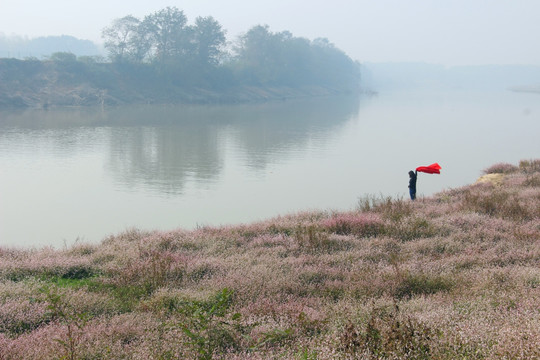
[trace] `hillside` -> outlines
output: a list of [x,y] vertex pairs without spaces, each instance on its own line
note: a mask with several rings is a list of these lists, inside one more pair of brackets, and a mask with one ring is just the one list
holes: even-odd
[[97,45],[89,40],[79,39],[68,35],[39,37],[31,39],[18,36],[6,36],[0,33],[0,58],[15,58],[20,59],[31,58],[40,59],[49,57],[52,54],[59,52],[70,52],[78,56],[92,56],[102,54],[103,50]]
[[511,164],[497,164],[486,170],[487,177],[475,184],[442,192],[416,201],[368,196],[359,200],[358,209],[348,212],[313,212],[282,216],[262,222],[236,226],[162,232],[135,230],[108,237],[99,244],[81,244],[61,250],[0,248],[0,359],[217,359],[538,359],[540,353],[540,159]]

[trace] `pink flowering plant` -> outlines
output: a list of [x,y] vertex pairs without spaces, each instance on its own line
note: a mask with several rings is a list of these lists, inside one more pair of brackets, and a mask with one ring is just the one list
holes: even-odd
[[257,223],[218,227],[202,227],[192,231],[180,229],[165,232],[132,230],[105,238],[100,244],[79,244],[61,251],[48,248],[28,250],[0,247],[0,359],[434,359],[540,359],[540,185],[540,160],[524,160],[517,165],[497,164],[486,170],[493,180],[446,191],[415,201],[371,196],[363,197],[353,211],[316,211],[285,215]]

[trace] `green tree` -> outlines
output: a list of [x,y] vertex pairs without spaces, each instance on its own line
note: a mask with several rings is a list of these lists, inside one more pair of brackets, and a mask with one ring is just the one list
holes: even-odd
[[267,26],[258,25],[252,28],[244,35],[240,39],[234,66],[236,71],[245,81],[261,85],[302,86],[321,86],[340,91],[351,91],[357,88],[359,84],[359,65],[338,49],[326,39],[317,39],[312,42],[304,38],[293,37],[291,33],[286,31],[277,33],[272,33]]
[[309,40],[304,38],[293,37],[291,33],[283,32],[282,35],[282,43],[280,55],[280,69],[278,81],[283,84],[290,86],[299,85],[308,85],[312,83],[313,75],[310,71],[312,70],[312,59],[311,44]]
[[[124,63],[121,69],[138,79],[143,69],[152,72],[153,79],[157,77],[175,86],[193,86],[220,87],[243,84],[250,84],[260,86],[285,86],[294,87],[319,86],[339,92],[357,89],[359,84],[359,65],[326,39],[318,39],[311,41],[305,38],[295,37],[288,31],[278,32],[271,32],[268,25],[258,25],[253,27],[238,39],[234,56],[224,51],[226,41],[225,32],[219,22],[210,16],[196,18],[195,23],[189,27],[184,12],[175,7],[168,7],[145,17],[142,21],[132,16],[128,16],[115,20],[111,26],[104,29],[102,34],[111,61]],[[136,64],[150,62],[151,66]]]
[[141,25],[141,32],[150,39],[152,46],[152,50],[155,60],[162,63],[170,62],[185,57],[186,53],[190,53],[190,29],[186,26],[187,22],[187,18],[182,11],[175,7],[168,7],[146,16]]
[[210,65],[215,67],[218,63],[223,52],[222,50],[226,41],[225,32],[220,24],[212,17],[198,17],[193,28],[193,41],[195,49],[195,59],[199,65],[206,66]]
[[312,43],[312,73],[317,83],[323,86],[331,87],[342,90],[347,90],[351,91],[358,88],[360,80],[360,65],[349,57],[341,50],[325,38],[317,38]]
[[251,28],[247,33],[240,37],[237,49],[237,66],[240,71],[248,82],[263,84],[274,82],[278,69],[277,60],[280,50],[278,44],[279,40],[274,34],[269,31],[268,25],[258,25]]

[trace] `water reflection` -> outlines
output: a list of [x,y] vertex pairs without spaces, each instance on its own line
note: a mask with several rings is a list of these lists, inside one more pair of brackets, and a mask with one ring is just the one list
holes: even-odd
[[301,101],[252,105],[196,107],[145,107],[113,110],[106,115],[115,125],[111,130],[109,159],[106,165],[107,170],[121,186],[130,189],[143,188],[165,194],[181,194],[188,180],[193,180],[199,187],[217,181],[226,164],[226,153],[233,150],[251,171],[262,171],[272,162],[279,161],[308,146],[322,146],[335,127],[342,124],[358,111],[358,98],[334,98],[315,101]]
[[89,109],[63,109],[52,111],[35,110],[0,112],[0,149],[4,152],[16,154],[23,153],[29,153],[34,155],[47,154],[62,158],[73,157],[82,151],[86,151],[100,143],[104,135],[103,130],[99,125],[104,123],[103,114]]
[[114,181],[117,190],[128,191],[150,191],[164,196],[183,194],[186,182],[193,181],[199,188],[217,182],[226,165],[227,152],[237,158],[248,171],[263,172],[269,164],[285,160],[311,148],[322,148],[334,130],[357,113],[359,106],[359,97],[339,97],[244,105],[202,106],[137,106],[106,108],[85,108],[4,112],[0,116],[0,146],[7,151],[15,153],[45,154],[64,159],[76,159],[87,154],[104,153],[105,158],[103,166],[106,172]]
[[181,194],[186,179],[193,178],[201,182],[208,182],[216,179],[224,165],[224,159],[220,153],[219,134],[218,127],[189,120],[173,125],[162,125],[137,127],[132,129],[120,128],[113,128],[111,132],[109,159],[106,165],[107,170],[121,186],[131,189],[141,187],[166,194]]
[[268,164],[277,161],[282,161],[291,155],[298,156],[298,152],[324,147],[325,143],[331,138],[336,128],[342,126],[345,122],[358,113],[359,103],[359,98],[355,97],[332,98],[325,101],[316,100],[293,103],[285,105],[265,104],[257,107],[253,107],[247,111],[239,111],[234,117],[235,121],[231,124],[232,128],[231,134],[232,140],[244,155],[246,163],[253,169],[264,170]]

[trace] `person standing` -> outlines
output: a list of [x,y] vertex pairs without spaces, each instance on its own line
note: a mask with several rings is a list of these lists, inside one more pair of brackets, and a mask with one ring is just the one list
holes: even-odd
[[411,199],[411,200],[415,200],[416,198],[416,189],[417,175],[417,171],[413,172],[412,170],[410,171],[409,172],[409,177],[410,177],[408,186]]

